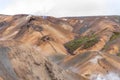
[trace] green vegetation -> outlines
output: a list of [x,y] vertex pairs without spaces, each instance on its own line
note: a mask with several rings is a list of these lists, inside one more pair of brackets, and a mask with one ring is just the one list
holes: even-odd
[[120,38],[120,33],[118,32],[114,32],[114,33],[110,39],[110,41],[117,39],[119,36]]
[[91,47],[97,43],[98,41],[98,39],[94,37],[94,38],[91,39],[86,42],[82,48],[82,49],[86,49]]
[[105,50],[109,48],[109,46],[107,44],[103,46],[105,47],[102,48],[102,50]]
[[107,43],[103,48],[102,50],[105,50],[109,48],[109,47],[108,43],[116,39],[120,37],[120,33],[118,32],[113,32],[113,34],[110,39],[109,42],[107,42]]
[[116,55],[120,57],[120,53],[116,53],[118,54]]
[[65,44],[66,49],[67,47],[68,52],[73,53],[77,48],[81,47],[82,49],[86,49],[91,47],[98,42],[98,39],[96,35],[91,35],[93,36],[86,36],[76,39]]

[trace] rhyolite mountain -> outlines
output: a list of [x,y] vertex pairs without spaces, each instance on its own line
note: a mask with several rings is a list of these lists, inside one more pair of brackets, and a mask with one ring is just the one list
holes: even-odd
[[120,73],[120,21],[120,17],[118,16],[102,16],[80,17],[67,17],[57,18],[49,16],[36,16],[24,14],[14,15],[2,15],[1,13],[0,18],[0,80],[91,80],[91,76],[94,75],[98,75],[100,74],[105,75],[111,72],[115,73],[119,75]]

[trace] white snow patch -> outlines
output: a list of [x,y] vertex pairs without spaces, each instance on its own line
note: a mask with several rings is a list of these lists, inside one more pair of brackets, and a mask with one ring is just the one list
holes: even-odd
[[99,74],[95,74],[91,76],[90,80],[120,80],[120,75],[119,75],[116,73],[111,72],[105,75]]
[[32,16],[33,15],[28,15],[27,17],[26,15],[26,20],[29,20]]
[[89,61],[92,63],[97,64],[98,60],[103,58],[100,56],[95,56],[94,58]]
[[65,18],[61,20],[67,21],[67,19]]
[[80,23],[83,23],[84,21],[85,20],[80,20]]

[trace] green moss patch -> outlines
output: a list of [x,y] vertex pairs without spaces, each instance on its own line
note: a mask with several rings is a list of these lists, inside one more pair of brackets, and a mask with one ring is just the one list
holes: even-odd
[[114,32],[110,39],[110,41],[112,41],[118,38],[119,36],[120,38],[120,33],[118,32]]
[[114,40],[115,40],[120,37],[120,32],[113,32],[113,34],[110,39],[107,43],[103,48],[102,50],[106,50],[110,47],[109,46],[108,44]]
[[120,52],[116,54],[118,55],[116,56],[119,56],[120,58]]
[[86,49],[91,47],[97,43],[98,41],[98,39],[96,38],[92,38],[92,39],[87,41],[82,48],[82,49]]
[[76,39],[69,42],[64,45],[67,49],[69,51],[67,52],[73,53],[77,48],[81,47],[82,49],[86,49],[91,47],[98,42],[98,39],[96,35],[91,35],[93,36],[87,36]]
[[102,50],[105,50],[109,48],[109,46],[107,44],[103,46],[105,47],[102,48]]

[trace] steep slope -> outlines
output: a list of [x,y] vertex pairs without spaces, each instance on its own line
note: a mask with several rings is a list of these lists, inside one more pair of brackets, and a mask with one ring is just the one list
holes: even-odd
[[[67,79],[72,80],[87,80],[81,77],[81,76],[70,71],[66,71],[60,68],[60,67],[46,59],[45,57],[41,56],[40,52],[34,48],[28,45],[10,45],[8,46],[5,42],[2,47],[1,45],[0,48],[0,66],[1,64],[0,69],[0,76],[2,80],[69,80]],[[13,44],[15,43],[14,41]]]
[[[75,54],[89,50],[95,51],[99,51],[103,49],[103,48],[106,44],[107,43],[109,42],[114,35],[114,33],[119,33],[120,31],[120,24],[118,22],[114,21],[114,19],[118,21],[120,21],[115,17],[87,17],[89,18],[84,18],[82,19],[84,22],[85,23],[81,22],[83,23],[79,23],[81,19],[81,18],[79,19],[80,18],[75,18],[76,20],[74,21],[74,17],[73,20],[73,22],[71,21],[72,19],[71,17],[69,22],[69,18],[68,21],[70,24],[74,22],[75,22],[76,21],[77,23],[73,25],[75,33],[77,33],[76,36],[76,38],[75,39],[71,41],[66,44],[65,45],[65,46],[71,54],[72,53]],[[80,29],[76,29],[76,27],[78,28]],[[78,24],[80,25],[77,25]],[[77,30],[79,31],[76,31]]]
[[120,70],[119,65],[120,67],[120,58],[112,55],[100,52],[97,52],[93,51],[91,52],[87,52],[73,56],[69,56],[64,59],[59,65],[61,65],[64,69],[68,69],[85,77],[89,79],[93,74],[105,74],[103,75],[110,73],[108,72],[113,72],[119,74],[120,74],[119,72]]
[[[72,70],[72,71],[82,75],[83,76],[89,79],[90,79],[93,74],[98,75],[106,75],[110,73],[110,72],[115,73],[118,75],[120,74],[119,71],[120,70],[119,67],[120,63],[119,60],[120,58],[118,57],[120,52],[119,46],[120,32],[120,21],[119,16],[110,16],[106,17],[92,17],[74,18],[66,18],[66,21],[72,25],[73,27],[73,32],[76,33],[75,38],[75,39],[71,41],[66,43],[65,46],[70,53],[75,55],[71,56],[68,56],[63,59],[60,64],[64,69],[68,69]],[[115,56],[116,55],[118,56]]]
[[[66,55],[67,52],[63,45],[64,43],[69,41],[74,38],[74,34],[72,33],[71,32],[72,27],[68,24],[65,22],[61,20],[57,20],[56,18],[50,17],[45,17],[47,18],[37,16],[23,15],[14,15],[16,16],[11,16],[5,17],[7,16],[1,16],[1,20],[2,20],[0,24],[1,24],[0,36],[0,40],[15,40],[20,41],[26,44],[30,44],[38,47],[41,52],[44,56],[50,56],[54,57],[54,55],[59,56],[59,55],[62,56]],[[45,50],[48,49],[50,50]],[[54,22],[55,21],[57,22]],[[7,25],[4,25],[5,24]],[[47,54],[44,54],[45,53]]]

